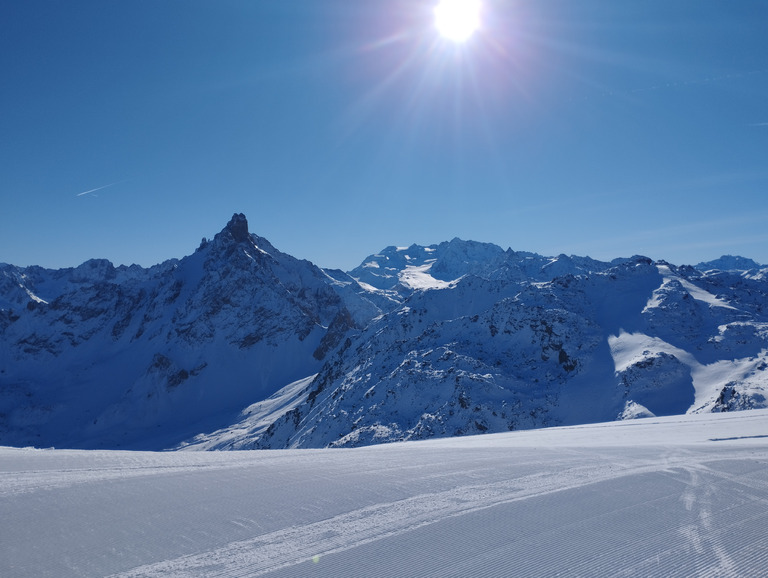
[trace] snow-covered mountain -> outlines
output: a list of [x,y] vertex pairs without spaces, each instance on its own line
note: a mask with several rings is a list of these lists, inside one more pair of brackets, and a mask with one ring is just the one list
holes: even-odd
[[618,259],[611,263],[604,263],[585,257],[568,256],[546,257],[533,253],[504,250],[493,244],[455,239],[451,241],[425,247],[414,245],[407,247],[388,247],[379,253],[367,257],[362,264],[348,274],[365,286],[404,295],[410,295],[414,290],[444,288],[451,282],[468,275],[494,280],[507,281],[549,281],[558,276],[602,271],[626,260]]
[[764,268],[759,264],[751,259],[738,256],[724,255],[718,259],[711,261],[699,263],[696,268],[703,271],[713,270],[715,269],[727,271],[743,271],[758,270]]
[[431,246],[389,247],[367,258],[353,271],[323,270],[282,253],[264,239],[249,233],[245,216],[236,214],[224,230],[187,257],[151,268],[119,267],[96,260],[61,271],[0,265],[0,445],[222,449],[344,446],[652,416],[766,407],[765,389],[768,381],[768,287],[764,269],[750,260],[728,257],[693,268],[637,257],[604,262],[573,256],[547,257],[459,239]]
[[237,215],[211,240],[204,240],[193,255],[149,268],[112,266],[107,260],[91,260],[76,268],[53,271],[36,267],[22,268],[4,265],[0,269],[2,292],[0,368],[0,444],[90,447],[164,447],[203,430],[227,425],[245,405],[267,397],[288,383],[314,373],[352,323],[342,301],[320,268],[277,251],[267,240],[250,234],[245,216]]
[[401,307],[375,320],[324,366],[309,388],[305,398],[256,439],[253,447],[306,447],[341,446],[631,418],[635,417],[764,407],[768,372],[768,287],[764,282],[728,272],[701,272],[639,257],[590,272],[560,276],[548,281],[501,281],[496,270],[483,277],[469,275],[440,288],[412,293]]

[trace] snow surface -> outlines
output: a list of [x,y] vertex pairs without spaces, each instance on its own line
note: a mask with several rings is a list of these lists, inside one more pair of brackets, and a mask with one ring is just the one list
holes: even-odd
[[184,449],[190,447],[196,450],[213,450],[252,449],[247,442],[243,444],[243,440],[249,440],[255,438],[268,428],[279,416],[294,409],[297,405],[305,400],[309,392],[309,387],[316,375],[316,374],[294,382],[281,389],[265,400],[254,403],[241,412],[240,420],[231,425],[208,434],[202,433],[184,442],[174,449]]
[[663,283],[646,305],[646,310],[656,308],[660,306],[661,302],[659,295],[668,285],[674,281],[678,282],[694,299],[706,303],[711,307],[720,307],[737,311],[739,310],[726,302],[726,301],[695,285],[681,276],[673,274],[669,266],[665,265],[658,265],[658,269],[663,278]]
[[451,282],[441,281],[431,276],[429,272],[435,260],[431,260],[422,265],[407,266],[400,274],[400,283],[409,288],[415,290],[438,289],[444,289],[451,286]]
[[639,333],[631,334],[622,331],[619,336],[612,336],[608,339],[617,372],[626,371],[628,367],[645,359],[651,354],[664,353],[671,355],[690,368],[695,395],[694,402],[688,411],[691,412],[699,410],[707,404],[708,400],[716,398],[724,383],[747,383],[750,376],[756,372],[758,367],[765,363],[768,358],[768,351],[762,350],[758,355],[743,359],[727,360],[719,360],[709,364],[701,364],[693,355],[658,338]]
[[0,575],[18,577],[121,576],[325,576],[329,577],[390,576],[764,576],[768,555],[768,409],[729,413],[677,416],[346,449],[225,452],[150,452],[0,449]]

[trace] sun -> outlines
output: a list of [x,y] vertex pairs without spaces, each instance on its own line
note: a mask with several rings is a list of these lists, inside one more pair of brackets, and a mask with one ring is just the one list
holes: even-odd
[[435,24],[440,34],[447,39],[459,43],[466,41],[480,27],[480,0],[441,0],[434,9],[435,19]]

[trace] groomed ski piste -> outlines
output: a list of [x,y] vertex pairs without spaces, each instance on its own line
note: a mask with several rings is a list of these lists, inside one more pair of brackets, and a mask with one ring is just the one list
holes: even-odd
[[4,577],[127,577],[276,576],[284,577],[611,576],[763,576],[768,565],[768,409],[731,413],[677,416],[345,449],[218,452],[138,452],[0,448],[0,575]]

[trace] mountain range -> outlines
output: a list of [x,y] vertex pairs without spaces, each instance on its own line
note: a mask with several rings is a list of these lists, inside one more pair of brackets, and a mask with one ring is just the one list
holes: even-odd
[[278,251],[266,239],[250,233],[245,215],[235,214],[224,229],[188,256],[148,268],[119,266],[97,259],[63,270],[0,264],[0,445],[48,447],[154,449],[219,449],[336,447],[667,415],[768,408],[768,268],[745,258],[728,256],[693,267],[637,256],[605,262],[574,256],[549,257],[458,239],[430,246],[388,247],[349,272],[325,269]]

